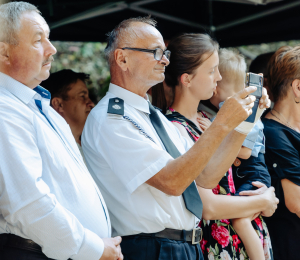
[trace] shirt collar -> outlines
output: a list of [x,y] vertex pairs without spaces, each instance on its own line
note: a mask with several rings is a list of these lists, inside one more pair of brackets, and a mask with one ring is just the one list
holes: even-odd
[[37,94],[38,94],[43,98],[49,99],[49,101],[51,97],[50,92],[40,86],[35,87],[37,88],[31,89],[23,84],[9,76],[5,74],[0,72],[0,87],[4,88],[7,90],[19,99],[26,104],[28,104],[33,97]]
[[149,108],[148,97],[147,95],[147,100],[144,98],[134,93],[123,88],[112,83],[110,83],[108,91],[118,97],[124,100],[125,103],[135,108],[136,109],[146,113],[150,114]]

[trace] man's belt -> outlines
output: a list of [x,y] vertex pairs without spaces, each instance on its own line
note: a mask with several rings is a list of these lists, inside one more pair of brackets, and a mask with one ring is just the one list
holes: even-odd
[[[167,228],[159,232],[155,233],[141,233],[134,236],[144,236],[151,237],[166,238],[172,240],[183,241],[190,242],[193,244],[199,244],[202,239],[202,229],[199,227],[192,230],[186,231],[188,230],[179,230]],[[127,237],[131,237],[133,236],[128,236]],[[126,236],[125,235],[125,237],[122,238],[126,238]]]
[[3,247],[10,247],[17,248],[34,252],[41,253],[42,253],[42,250],[40,246],[31,240],[27,239],[11,234],[0,234],[0,245]]
[[31,240],[27,239],[11,234],[0,234],[0,250],[5,247],[7,247],[16,248],[33,252],[42,254],[45,256],[42,251],[41,247],[37,244]]

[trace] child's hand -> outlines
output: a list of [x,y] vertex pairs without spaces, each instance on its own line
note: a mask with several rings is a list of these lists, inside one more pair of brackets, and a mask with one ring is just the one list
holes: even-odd
[[211,125],[211,122],[208,118],[198,117],[197,120],[199,124],[200,128],[203,132]]

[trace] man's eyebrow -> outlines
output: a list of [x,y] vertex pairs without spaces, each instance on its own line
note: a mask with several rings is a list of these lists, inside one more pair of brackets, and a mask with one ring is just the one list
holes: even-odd
[[163,47],[159,45],[155,46],[154,45],[153,49],[159,48],[165,51],[167,48],[168,47]]
[[89,92],[86,90],[82,90],[84,91],[81,91],[77,94],[83,94],[81,93],[87,94]]

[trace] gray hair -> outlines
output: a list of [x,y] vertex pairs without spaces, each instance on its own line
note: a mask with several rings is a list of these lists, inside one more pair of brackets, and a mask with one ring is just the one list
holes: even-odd
[[[107,43],[104,53],[107,60],[110,65],[112,64],[114,56],[114,51],[118,48],[121,41],[121,38],[128,46],[125,47],[131,47],[129,46],[134,40],[136,35],[132,32],[132,28],[131,27],[132,23],[139,22],[147,24],[152,26],[155,27],[157,22],[149,16],[145,17],[142,17],[132,18],[124,20],[118,25],[109,33],[106,35],[108,36]],[[125,34],[127,34],[126,36],[125,38]]]
[[40,15],[40,11],[34,5],[24,2],[9,2],[11,3],[4,4],[0,6],[0,42],[5,42],[11,45],[18,45],[19,41],[18,36],[21,26],[21,17],[23,13],[28,12],[36,12]]

